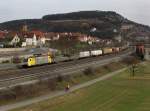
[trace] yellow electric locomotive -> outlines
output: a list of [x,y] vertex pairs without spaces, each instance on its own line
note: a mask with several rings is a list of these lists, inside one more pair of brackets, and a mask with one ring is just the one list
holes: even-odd
[[52,63],[52,59],[50,55],[35,55],[25,58],[24,59],[22,63],[21,62],[20,66],[25,66],[30,67],[39,65],[48,64]]

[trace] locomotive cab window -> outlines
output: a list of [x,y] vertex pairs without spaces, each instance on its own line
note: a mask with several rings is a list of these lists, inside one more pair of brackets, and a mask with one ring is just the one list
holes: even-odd
[[29,60],[25,59],[24,58],[23,62],[27,62]]

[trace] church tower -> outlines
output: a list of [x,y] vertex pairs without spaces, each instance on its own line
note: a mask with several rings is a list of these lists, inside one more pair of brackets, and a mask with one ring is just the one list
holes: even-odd
[[27,25],[23,25],[22,30],[24,32],[28,32],[28,26]]

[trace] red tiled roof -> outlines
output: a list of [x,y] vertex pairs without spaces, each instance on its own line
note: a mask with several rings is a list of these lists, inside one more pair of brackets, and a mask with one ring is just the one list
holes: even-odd
[[31,31],[31,33],[37,35],[35,36],[40,37],[44,36],[44,33],[40,31]]
[[2,33],[0,33],[0,38],[4,38],[4,34]]
[[5,31],[0,31],[0,38],[5,38],[5,35],[8,33]]

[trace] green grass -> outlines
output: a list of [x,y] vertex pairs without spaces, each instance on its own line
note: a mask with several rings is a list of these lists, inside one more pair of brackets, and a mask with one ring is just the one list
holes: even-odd
[[[90,75],[86,75],[82,73],[84,72],[79,72],[74,74],[70,76],[65,77],[62,82],[56,82],[56,88],[55,90],[64,90],[64,89],[69,82],[70,86],[72,86],[83,83],[87,81],[91,80],[104,75],[118,69],[120,69],[126,66],[125,65],[125,64],[121,62],[115,62],[102,66],[98,67],[95,69],[94,70],[94,74]],[[45,83],[41,84],[37,84],[26,86],[26,88],[25,89],[23,88],[25,90],[29,90],[32,89],[34,93],[36,89],[37,90],[36,93],[24,94],[23,95],[16,98],[16,99],[14,98],[0,99],[0,106],[9,104],[14,103],[21,101],[22,101],[35,98],[36,97],[37,97],[48,94],[53,93],[54,90],[53,90],[49,89],[48,84],[52,84],[55,85],[52,83]],[[2,93],[7,93],[8,96],[8,94],[12,95],[13,90],[8,91],[10,92],[7,91]]]
[[89,75],[85,75],[83,72],[79,72],[74,74],[71,76],[70,77],[68,80],[63,80],[65,81],[59,82],[57,84],[57,89],[61,90],[65,89],[63,88],[67,86],[65,85],[69,83],[72,87],[73,86],[79,84],[81,84],[85,82],[89,81],[93,79],[95,79],[99,77],[104,76],[106,74],[122,68],[126,66],[126,65],[120,62],[112,62],[114,63],[107,64],[103,66],[101,66],[97,68],[94,69],[94,74]]
[[[115,76],[110,79],[100,82],[97,83],[89,87],[82,89],[81,89],[70,94],[68,94],[64,96],[58,97],[54,99],[49,100],[34,104],[21,109],[11,110],[14,111],[30,111],[32,108],[32,111],[150,111],[150,79],[143,79],[144,76],[145,77],[150,76],[150,71],[149,67],[150,63],[147,63],[147,64],[143,66],[139,66],[138,71],[136,74],[136,77],[131,77],[130,71],[128,70],[127,70],[119,75]],[[137,77],[142,77],[142,78],[134,79]]]

